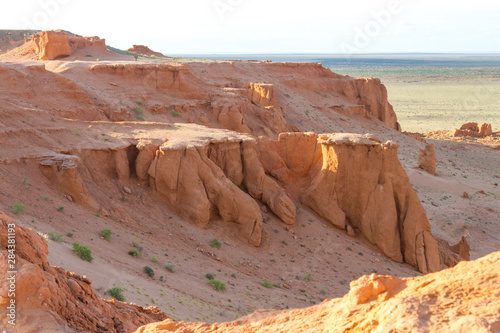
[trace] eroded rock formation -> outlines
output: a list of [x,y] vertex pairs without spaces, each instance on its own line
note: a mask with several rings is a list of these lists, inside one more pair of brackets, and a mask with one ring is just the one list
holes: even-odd
[[206,154],[203,150],[195,147],[174,147],[168,144],[164,144],[160,148],[156,158],[151,165],[149,172],[151,178],[150,185],[165,199],[172,209],[179,211],[183,216],[194,222],[201,227],[207,227],[212,212],[216,212],[226,221],[236,222],[241,225],[243,235],[253,246],[257,246],[261,243],[262,225],[262,217],[257,203],[247,194],[240,190]]
[[439,253],[440,251],[441,264],[448,267],[452,267],[456,265],[460,261],[470,261],[470,248],[465,237],[463,236],[458,243],[452,246],[444,240],[440,238],[435,236],[435,238],[438,243]]
[[328,69],[324,68],[321,64],[293,63],[270,63],[265,66],[273,71],[281,71],[285,68],[293,68],[294,72],[303,74],[301,76],[294,79],[283,80],[283,84],[287,86],[305,91],[317,92],[321,93],[332,92],[343,95],[349,100],[351,105],[347,107],[340,104],[335,108],[331,108],[339,112],[342,108],[347,110],[348,114],[353,115],[357,113],[363,115],[367,114],[385,123],[388,127],[400,131],[401,127],[397,121],[397,117],[392,106],[387,99],[387,88],[381,83],[380,79],[374,78],[350,77],[333,73]]
[[428,144],[425,148],[419,151],[418,162],[418,167],[431,174],[435,174],[436,170],[436,157],[435,155],[434,144]]
[[66,32],[48,31],[44,31],[39,34],[33,35],[32,40],[36,48],[36,52],[40,60],[53,60],[59,58],[67,57],[73,54],[76,49],[91,46],[98,48],[99,50],[106,51],[106,47],[105,40],[97,37],[84,37],[77,35],[71,35]]
[[[409,179],[401,165],[397,156],[398,145],[393,142],[382,144],[379,139],[370,135],[345,134],[323,135],[317,136],[313,134],[292,133],[281,135],[277,142],[267,144],[261,153],[267,172],[286,184],[295,184],[287,187],[301,199],[303,204],[336,227],[342,229],[351,226],[359,230],[371,243],[375,244],[390,258],[398,262],[407,262],[425,273],[440,270],[438,246],[431,233],[431,228],[424,209],[410,183]],[[298,190],[296,184],[308,184]],[[268,152],[274,146],[274,155]],[[322,150],[316,149],[319,144]]]
[[260,83],[250,83],[250,100],[254,103],[259,105],[265,108],[280,108],[279,104],[274,88],[274,84]]
[[423,134],[416,132],[410,132],[404,131],[402,133],[414,139],[423,143],[427,144],[427,141],[425,139]]
[[461,125],[460,129],[456,129],[453,135],[453,136],[457,137],[458,136],[466,136],[479,137],[481,138],[492,135],[492,128],[491,124],[484,123],[480,123],[470,122],[472,123],[468,123]]
[[[16,326],[17,332],[33,333],[42,331],[61,332],[83,331],[88,332],[112,332],[121,333],[130,332],[138,326],[165,319],[166,315],[156,307],[145,308],[135,305],[114,301],[103,300],[93,292],[91,283],[88,279],[66,271],[59,267],[50,266],[47,260],[48,250],[47,242],[33,230],[19,226],[1,211],[0,213],[0,277],[3,281],[7,281],[9,269],[7,260],[8,252],[8,234],[15,231],[16,259]],[[11,299],[8,295],[10,284],[3,282],[0,286],[0,306],[5,310]],[[7,324],[8,317],[4,315],[0,318],[1,327],[6,328],[11,326]]]
[[152,56],[161,57],[165,57],[162,53],[153,51],[149,47],[142,45],[133,45],[133,47],[126,50],[129,52],[141,55]]
[[40,168],[42,173],[50,180],[52,184],[66,195],[71,197],[71,200],[94,211],[98,211],[99,207],[96,201],[91,196],[80,175],[77,170],[78,157],[73,155],[56,154],[43,158],[40,162]]
[[392,106],[388,101],[387,96],[387,88],[381,83],[380,79],[374,78],[355,78],[355,84],[354,97],[358,99],[363,104],[367,106],[369,114],[380,120],[390,127],[399,131],[401,131],[401,127],[397,121],[397,118]]
[[441,332],[500,332],[500,272],[498,268],[500,264],[500,251],[471,262],[462,262],[453,268],[419,277],[409,278],[398,278],[373,274],[369,276],[364,276],[352,282],[350,292],[342,298],[327,300],[310,308],[279,311],[273,310],[262,310],[232,322],[211,324],[205,323],[192,323],[177,321],[170,319],[138,328],[135,333],[157,333],[169,331],[205,333],[212,332],[246,332],[250,333],[265,332],[416,332],[422,331]]
[[[262,227],[262,216],[256,200],[262,201],[279,217],[287,224],[295,224],[295,205],[280,186],[270,177],[265,174],[264,170],[257,157],[255,147],[255,140],[248,138],[237,138],[230,140],[207,140],[201,143],[186,145],[182,143],[169,141],[160,146],[149,168],[150,185],[170,207],[201,227],[206,227],[212,215],[216,214],[226,221],[235,222],[241,225],[242,234],[253,246],[257,246],[261,243]],[[241,187],[245,188],[248,193],[242,191]]]

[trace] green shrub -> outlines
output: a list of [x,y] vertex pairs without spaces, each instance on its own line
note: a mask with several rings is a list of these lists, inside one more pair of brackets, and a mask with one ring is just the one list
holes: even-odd
[[63,240],[63,238],[62,234],[59,234],[55,232],[51,232],[48,234],[48,238],[51,240],[59,242]]
[[150,277],[153,277],[154,276],[154,272],[152,268],[148,266],[144,266],[143,269],[146,274]]
[[165,268],[172,273],[175,273],[176,272],[176,268],[175,264],[171,263],[169,263],[165,265]]
[[150,260],[155,263],[159,263],[159,260],[155,257],[154,257]]
[[134,116],[135,118],[142,121],[144,120],[143,114],[144,112],[142,108],[138,106],[136,106],[133,108]]
[[143,248],[144,247],[141,247],[134,239],[133,243],[133,247],[135,248],[140,252],[142,252]]
[[173,117],[179,117],[180,116],[179,112],[175,111],[173,111],[172,114]]
[[64,210],[64,206],[60,206],[56,209],[60,212],[63,212]]
[[135,248],[130,248],[130,250],[128,252],[129,255],[136,257],[140,257],[141,255],[137,249]]
[[119,287],[114,287],[108,290],[107,289],[107,293],[117,300],[120,301],[125,301],[125,297],[122,295],[123,289]]
[[214,287],[214,289],[218,291],[222,290],[226,290],[226,284],[218,280],[210,280],[208,283]]
[[102,230],[101,230],[100,234],[102,238],[103,238],[109,242],[111,239],[112,232],[108,229],[104,229]]
[[65,235],[68,237],[73,237],[73,233],[71,232],[69,232]]
[[212,274],[208,273],[205,275],[207,279],[212,280],[214,280],[214,276]]
[[312,275],[313,274],[309,273],[303,278],[307,281],[311,281],[310,280],[312,276]]
[[92,251],[87,247],[74,242],[73,245],[73,249],[76,254],[79,255],[82,260],[86,260],[87,261],[92,262],[93,258],[91,255],[91,253]]
[[266,288],[272,288],[275,286],[272,283],[267,280],[265,280],[262,282],[262,286]]
[[222,245],[222,243],[216,238],[215,238],[211,241],[211,245],[209,246],[214,247],[220,249]]
[[13,213],[17,215],[24,214],[25,210],[25,208],[23,204],[17,202],[13,204]]

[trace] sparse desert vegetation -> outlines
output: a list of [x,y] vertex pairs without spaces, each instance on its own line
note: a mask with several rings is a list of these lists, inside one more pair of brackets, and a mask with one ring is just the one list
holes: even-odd
[[12,212],[17,215],[23,214],[25,212],[25,208],[24,204],[23,204],[16,202],[13,205]]
[[73,251],[83,260],[85,260],[89,262],[92,262],[93,258],[91,254],[92,254],[92,251],[86,246],[78,244],[80,243],[74,242],[73,245]]
[[102,231],[101,229],[100,236],[104,239],[108,241],[108,242],[111,241],[112,231],[108,229],[103,229]]
[[211,279],[213,280],[209,280],[208,284],[212,285],[214,289],[218,291],[222,291],[226,290],[226,284],[222,282],[219,280]]
[[147,266],[144,266],[143,269],[146,274],[150,277],[153,277],[155,275],[154,271],[151,267]]
[[114,298],[119,301],[125,301],[125,297],[122,294],[123,290],[124,292],[123,288],[118,287],[114,287],[112,288],[107,290],[107,293]]

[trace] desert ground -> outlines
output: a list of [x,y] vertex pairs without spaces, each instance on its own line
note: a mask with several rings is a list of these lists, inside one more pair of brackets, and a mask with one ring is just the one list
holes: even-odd
[[[240,225],[222,217],[223,202],[209,212],[210,220],[202,227],[185,216],[185,211],[169,203],[170,187],[149,175],[145,183],[134,160],[140,153],[138,143],[157,144],[157,160],[163,151],[213,145],[250,140],[277,142],[280,132],[346,133],[367,134],[399,145],[397,155],[429,223],[433,234],[454,245],[465,235],[469,247],[471,261],[500,250],[500,151],[494,148],[500,143],[499,67],[443,67],[417,66],[326,66],[265,62],[216,60],[131,53],[103,47],[96,39],[57,59],[40,60],[31,41],[0,55],[0,86],[2,147],[0,157],[0,208],[20,226],[30,228],[47,240],[49,264],[86,277],[97,295],[111,301],[110,288],[121,287],[125,301],[145,307],[156,306],[173,320],[211,323],[232,321],[261,309],[283,310],[304,308],[348,294],[351,281],[370,274],[426,278],[415,265],[392,260],[357,227],[351,236],[304,203],[302,193],[310,184],[303,181],[287,184],[271,177],[290,198],[296,215],[294,224],[283,223],[283,216],[264,202],[266,193],[254,201],[263,225],[257,246],[253,246]],[[450,131],[470,121],[492,123],[493,133],[490,138],[454,138],[441,131]],[[423,141],[400,132],[387,117],[358,111],[359,104],[387,106],[387,100],[392,104],[402,131],[422,133]],[[351,96],[347,88],[334,89],[329,80],[343,83],[353,79],[344,75],[380,78],[387,89],[387,99],[376,81],[357,81],[367,85]],[[419,152],[428,143],[435,144],[436,174],[417,168]],[[252,83],[273,85],[273,92],[249,104],[247,95]],[[74,241],[91,249],[93,261],[82,260],[73,251]],[[61,163],[77,163],[68,179],[58,173],[63,167]],[[207,276],[224,283],[226,290],[215,290]],[[490,327],[498,328],[498,316],[491,315]],[[80,187],[69,195],[68,180]],[[262,159],[265,149],[259,155],[267,176],[271,175]],[[149,266],[155,274],[149,277],[143,267]],[[361,102],[363,93],[376,96]],[[106,229],[112,232],[107,240],[101,231]],[[248,185],[240,185],[241,192],[248,192]],[[167,167],[165,177],[174,171]],[[125,156],[125,163],[116,156]],[[337,76],[324,67],[332,68]]]

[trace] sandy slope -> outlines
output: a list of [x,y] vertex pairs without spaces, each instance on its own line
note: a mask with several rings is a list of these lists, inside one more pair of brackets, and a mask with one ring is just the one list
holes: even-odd
[[462,262],[453,268],[419,277],[402,279],[377,275],[366,276],[352,282],[350,293],[340,299],[327,300],[319,305],[304,309],[280,311],[259,311],[254,314],[233,322],[214,324],[176,322],[169,319],[159,323],[149,324],[137,329],[137,333],[188,332],[345,332],[500,332],[500,273],[498,269],[500,262],[500,253],[496,252],[473,262]]

